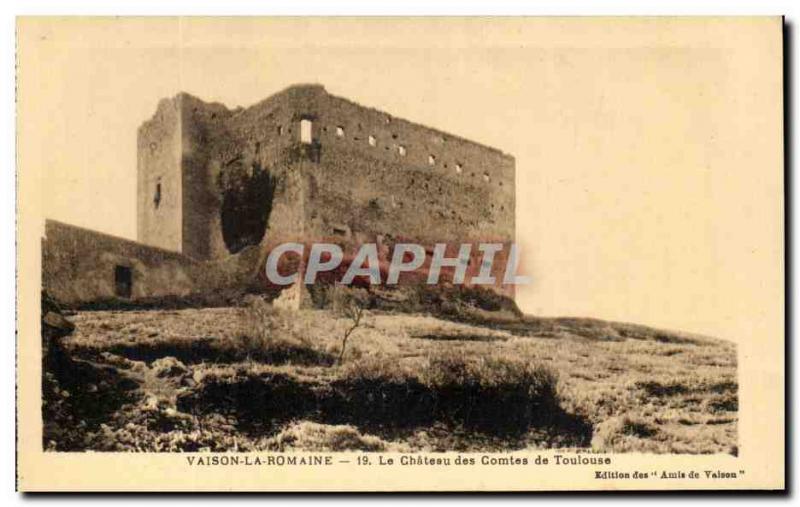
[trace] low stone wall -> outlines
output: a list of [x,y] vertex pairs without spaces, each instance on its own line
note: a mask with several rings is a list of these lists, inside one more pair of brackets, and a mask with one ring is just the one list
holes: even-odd
[[42,284],[45,291],[58,301],[69,304],[116,298],[132,299],[170,295],[188,295],[196,289],[196,283],[193,275],[197,267],[196,262],[180,254],[117,237],[54,221],[48,220],[45,227],[45,237],[42,244]]

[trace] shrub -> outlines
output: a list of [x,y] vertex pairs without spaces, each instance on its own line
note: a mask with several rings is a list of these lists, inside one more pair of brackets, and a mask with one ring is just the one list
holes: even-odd
[[286,341],[298,343],[305,343],[305,338],[295,326],[296,322],[291,311],[274,307],[262,298],[253,297],[248,299],[246,305],[243,309],[244,330],[240,338],[241,344],[248,351],[259,351]]
[[325,413],[335,421],[397,426],[413,426],[431,423],[435,415],[435,395],[420,380],[415,373],[405,368],[395,360],[371,356],[346,365],[341,373],[340,379],[332,383],[333,394],[327,406],[323,407]]
[[465,357],[454,351],[448,350],[429,357],[429,364],[426,374],[426,379],[429,384],[441,387],[452,385],[459,385],[506,386],[517,385],[524,386],[534,392],[555,396],[556,392],[557,376],[550,368],[540,364],[516,359],[496,357]]
[[369,356],[344,366],[342,370],[340,378],[350,382],[404,382],[416,377],[414,373],[408,369],[404,367],[396,360],[381,356]]
[[[233,349],[234,355],[244,355],[246,359],[269,362],[295,362],[307,364],[331,364],[332,360],[328,354],[317,349],[309,339],[310,324],[307,318],[301,313],[289,310],[276,308],[260,297],[251,297],[242,309],[243,329],[228,347]],[[222,348],[226,347],[223,343]]]
[[506,431],[525,428],[533,423],[545,421],[558,411],[557,386],[557,375],[549,368],[543,365],[504,357],[492,357],[466,358],[454,351],[447,351],[430,357],[428,366],[423,373],[423,382],[436,392],[440,411],[445,418],[462,423],[467,426],[498,431]]
[[235,417],[240,429],[248,430],[257,429],[267,429],[293,419],[305,416],[316,411],[318,397],[314,390],[315,386],[289,373],[276,371],[258,372],[242,370],[221,374],[212,374],[204,377],[197,387],[179,395],[176,402],[177,410],[194,415],[220,414]]
[[334,285],[329,293],[330,303],[335,314],[346,319],[350,322],[350,326],[346,329],[342,337],[342,342],[337,363],[342,363],[346,350],[347,342],[351,335],[362,323],[369,300],[368,294],[365,290],[356,288],[350,288],[340,285]]
[[397,426],[420,426],[438,420],[488,432],[502,433],[524,431],[532,425],[549,423],[560,411],[557,397],[557,376],[546,366],[500,357],[466,359],[453,351],[432,356],[427,363],[417,370],[402,365],[396,361],[371,357],[355,362],[343,370],[341,379],[334,383],[334,389],[338,395],[339,410],[355,420],[366,420],[372,423]]

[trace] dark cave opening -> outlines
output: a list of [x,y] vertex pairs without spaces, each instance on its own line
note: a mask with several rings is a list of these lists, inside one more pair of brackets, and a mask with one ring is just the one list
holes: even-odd
[[258,244],[263,238],[272,208],[272,204],[275,190],[275,179],[265,170],[255,165],[249,173],[238,178],[228,184],[222,193],[221,222],[223,239],[229,252],[236,253],[249,246]]

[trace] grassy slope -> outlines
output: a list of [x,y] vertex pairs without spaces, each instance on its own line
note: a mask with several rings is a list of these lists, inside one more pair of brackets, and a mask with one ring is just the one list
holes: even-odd
[[[72,316],[78,330],[64,342],[79,356],[106,363],[117,361],[120,372],[140,384],[137,401],[109,415],[101,429],[87,429],[83,446],[100,450],[191,450],[209,448],[337,450],[342,449],[385,450],[490,450],[532,447],[589,447],[601,451],[634,452],[736,453],[737,437],[736,347],[728,342],[591,319],[527,319],[465,324],[419,315],[369,313],[365,325],[353,334],[344,366],[331,365],[348,322],[321,310],[305,310],[279,324],[291,327],[300,341],[271,354],[243,354],[236,337],[249,332],[247,311],[240,308],[210,308],[172,311],[84,312]],[[379,362],[399,371],[418,372],[426,368],[430,357],[444,354],[474,358],[506,358],[547,365],[557,374],[560,408],[587,423],[589,438],[578,438],[564,431],[533,427],[512,435],[473,430],[440,422],[397,429],[350,420],[339,424],[322,424],[289,414],[269,424],[243,427],[241,414],[182,411],[178,399],[210,382],[235,382],[238,377],[257,375],[275,382],[286,380],[311,392],[324,391],[359,365]],[[161,373],[155,358],[173,356],[187,363],[186,372],[175,376]],[[291,397],[282,406],[292,406]]]

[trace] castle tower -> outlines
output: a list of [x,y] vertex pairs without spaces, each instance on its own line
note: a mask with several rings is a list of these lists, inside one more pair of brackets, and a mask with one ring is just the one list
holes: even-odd
[[143,243],[182,253],[197,260],[223,259],[278,237],[311,239],[332,238],[352,242],[401,239],[425,242],[460,241],[513,241],[515,159],[497,150],[329,95],[321,85],[296,85],[248,108],[228,109],[220,104],[209,104],[184,93],[160,102],[155,115],[141,126],[138,133],[138,239]]

